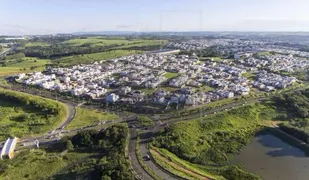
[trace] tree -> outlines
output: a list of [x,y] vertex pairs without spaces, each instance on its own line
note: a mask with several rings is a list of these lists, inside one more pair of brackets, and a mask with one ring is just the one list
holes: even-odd
[[66,143],[66,150],[71,151],[75,148],[74,147],[73,144],[71,140],[67,140]]

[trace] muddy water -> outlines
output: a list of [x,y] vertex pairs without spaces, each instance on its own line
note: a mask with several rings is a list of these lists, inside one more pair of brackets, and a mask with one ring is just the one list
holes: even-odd
[[247,170],[256,174],[262,177],[262,179],[269,180],[309,180],[309,157],[306,157],[304,152],[299,149],[288,144],[284,142],[280,139],[272,135],[268,134],[263,134],[265,135],[260,135],[254,138],[250,144],[243,148],[239,155],[236,156],[234,162],[243,166]]

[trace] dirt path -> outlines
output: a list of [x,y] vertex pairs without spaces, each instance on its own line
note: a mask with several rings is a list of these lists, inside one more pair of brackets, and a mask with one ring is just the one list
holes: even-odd
[[186,173],[191,175],[195,177],[196,178],[206,180],[211,180],[211,179],[205,176],[193,171],[186,168],[171,161],[167,159],[159,152],[153,149],[150,149],[151,153],[155,155],[162,160],[164,160],[170,165],[176,169],[183,172],[187,172]]

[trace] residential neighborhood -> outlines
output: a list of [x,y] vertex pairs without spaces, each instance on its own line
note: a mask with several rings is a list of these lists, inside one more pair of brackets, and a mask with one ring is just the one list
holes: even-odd
[[[48,68],[45,72],[23,73],[18,75],[17,81],[23,84],[39,86],[43,88],[75,96],[99,100],[110,103],[127,103],[132,104],[140,102],[146,102],[155,105],[169,105],[174,103],[189,106],[204,104],[222,99],[252,94],[254,90],[268,92],[289,87],[298,81],[295,77],[282,75],[275,72],[281,71],[292,72],[297,71],[309,66],[309,61],[303,58],[290,55],[279,54],[269,55],[257,55],[253,53],[236,53],[234,59],[227,59],[215,62],[212,58],[200,60],[195,54],[187,55],[175,54],[175,50],[166,50],[158,52],[132,55],[97,62],[90,64],[81,64],[66,68]],[[246,77],[245,74],[253,74],[253,78]]]

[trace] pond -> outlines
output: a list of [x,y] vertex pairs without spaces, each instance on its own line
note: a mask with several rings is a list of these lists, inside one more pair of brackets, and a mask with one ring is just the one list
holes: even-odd
[[246,170],[250,172],[254,173],[262,177],[262,179],[269,180],[309,180],[309,157],[306,156],[304,152],[299,149],[288,144],[283,141],[275,136],[270,134],[263,134],[255,137],[250,144],[249,144],[241,150],[240,154],[235,156],[234,163],[239,164]]

